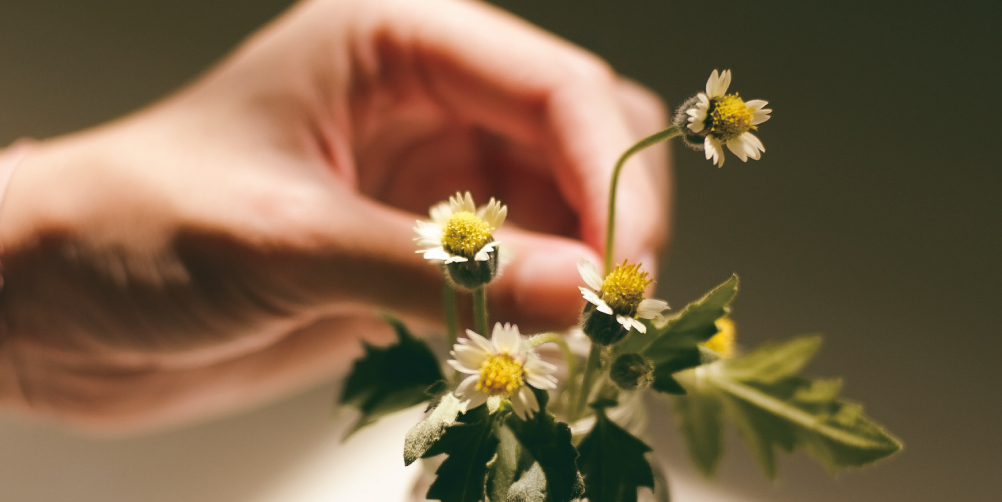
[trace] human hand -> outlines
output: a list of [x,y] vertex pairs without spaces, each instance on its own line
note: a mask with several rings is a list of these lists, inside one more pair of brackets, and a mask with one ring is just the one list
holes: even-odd
[[[521,324],[524,330],[570,326],[581,312],[576,262],[602,248],[609,176],[617,156],[636,139],[663,126],[662,105],[649,92],[619,78],[599,59],[487,5],[460,0],[315,1],[302,3],[256,35],[198,82],[156,105],[111,124],[39,144],[15,174],[0,219],[5,283],[2,301],[8,329],[0,346],[0,395],[5,405],[93,426],[156,425],[246,406],[329,376],[356,356],[358,339],[386,332],[372,314],[376,306],[433,323],[440,319],[441,275],[414,251],[412,227],[430,205],[459,190],[471,190],[479,202],[493,195],[509,205],[509,223],[498,238],[515,257],[490,289],[492,317]],[[616,252],[651,267],[667,232],[667,178],[664,151],[654,150],[633,160],[621,180]]]

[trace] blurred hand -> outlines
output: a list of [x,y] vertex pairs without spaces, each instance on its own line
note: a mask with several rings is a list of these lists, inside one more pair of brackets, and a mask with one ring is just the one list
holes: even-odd
[[[479,204],[494,195],[509,206],[509,223],[497,237],[515,257],[489,290],[492,319],[519,323],[524,331],[573,325],[581,310],[576,261],[597,258],[604,234],[609,174],[618,155],[639,138],[664,126],[663,106],[650,92],[617,77],[602,60],[492,7],[459,0],[321,0],[304,2],[258,33],[195,84],[147,109],[110,124],[39,144],[16,172],[0,217],[4,272],[3,309],[8,328],[0,346],[0,395],[5,406],[97,427],[153,426],[248,406],[343,371],[358,352],[358,338],[377,339],[387,331],[371,313],[381,306],[417,322],[440,323],[442,278],[439,269],[415,253],[412,228],[432,204],[459,190],[471,190]],[[664,150],[654,149],[630,162],[620,186],[617,253],[652,267],[667,233],[668,177]]]

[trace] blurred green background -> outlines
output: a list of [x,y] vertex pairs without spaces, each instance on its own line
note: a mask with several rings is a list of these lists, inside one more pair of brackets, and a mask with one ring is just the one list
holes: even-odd
[[[744,446],[731,433],[719,483],[765,501],[995,500],[1002,457],[1002,400],[999,395],[1002,331],[999,327],[1002,237],[1000,145],[999,50],[1002,45],[1002,9],[996,2],[675,2],[648,0],[500,0],[494,3],[602,55],[620,72],[652,87],[673,105],[702,88],[710,70],[730,68],[742,97],[768,99],[775,112],[759,135],[767,148],[762,160],[742,164],[731,155],[724,169],[713,168],[699,153],[675,148],[676,212],[674,243],[658,285],[669,302],[680,306],[737,271],[744,285],[734,309],[742,345],[809,331],[824,331],[827,342],[810,373],[845,376],[847,396],[865,403],[869,414],[905,440],[906,452],[869,470],[845,473],[834,481],[801,454],[783,458],[777,485],[763,480]],[[286,0],[4,1],[0,17],[0,144],[22,136],[46,137],[93,125],[139,108],[190,80],[290,3]],[[681,474],[695,476],[677,439],[665,431],[669,462]]]

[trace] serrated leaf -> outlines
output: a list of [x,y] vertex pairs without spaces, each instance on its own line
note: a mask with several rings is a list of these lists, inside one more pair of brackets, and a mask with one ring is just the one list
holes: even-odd
[[[487,481],[487,492],[491,501],[506,502],[512,495],[515,481],[519,471],[520,458],[522,453],[520,445],[511,430],[504,426],[500,426],[497,431],[497,436],[499,443],[496,456],[488,465],[489,469]],[[520,488],[520,492],[525,500],[535,502],[545,500],[545,478],[540,478],[541,485],[528,481]],[[539,492],[533,497],[533,488]]]
[[661,326],[654,329],[653,333],[649,333],[649,343],[640,352],[656,366],[678,357],[678,352],[694,349],[718,332],[715,321],[726,314],[738,288],[738,276],[732,275],[729,279],[712,290],[700,299],[686,306],[681,312],[670,318]]
[[703,363],[704,359],[701,352],[698,348],[689,348],[691,349],[679,350],[666,361],[656,366],[653,373],[653,381],[651,385],[652,389],[660,392],[672,394],[686,394],[686,390],[678,383],[672,375],[682,370],[698,366]]
[[713,475],[722,455],[723,410],[720,398],[714,394],[702,392],[695,392],[675,398],[673,407],[678,421],[678,425],[686,444],[690,457],[702,473],[708,477]]
[[365,355],[355,362],[340,397],[340,403],[353,406],[359,409],[362,415],[346,436],[388,414],[399,411],[429,400],[428,388],[444,379],[438,361],[425,342],[414,337],[400,321],[389,316],[383,316],[394,329],[398,339],[396,343],[387,347],[375,347],[364,343]]
[[578,448],[580,454],[579,465],[584,478],[586,496],[590,502],[636,502],[638,487],[645,486],[653,489],[654,485],[653,474],[650,465],[644,456],[651,448],[608,419],[603,408],[596,408],[596,424],[592,430],[581,442]]
[[428,500],[439,500],[443,502],[479,502],[485,499],[485,488],[488,472],[488,464],[496,454],[499,442],[496,432],[497,424],[484,405],[464,413],[457,422],[447,428],[445,434],[426,451],[422,458],[427,458],[442,454],[448,455],[436,472],[436,478],[425,495]]
[[822,340],[820,335],[804,335],[780,342],[768,342],[745,354],[728,362],[725,367],[729,377],[739,381],[754,381],[770,383],[784,377],[794,375],[804,367],[816,353],[820,346]]
[[505,502],[548,502],[547,496],[545,490],[547,483],[544,472],[539,463],[533,463],[529,469],[520,477],[518,481],[511,485],[504,499],[499,499]]
[[447,428],[455,422],[459,413],[466,411],[465,401],[459,401],[452,393],[444,394],[432,412],[421,421],[410,429],[406,435],[405,440],[404,453],[405,465],[409,465],[425,454],[425,452],[443,436]]
[[571,433],[568,424],[555,421],[554,416],[543,409],[531,419],[524,421],[513,414],[507,418],[506,424],[520,444],[524,452],[530,456],[534,463],[538,464],[544,474],[545,492],[550,502],[569,502],[584,495],[576,461],[578,454],[571,442]]
[[834,380],[813,381],[795,377],[782,378],[771,383],[742,382],[729,378],[726,372],[711,374],[708,380],[725,395],[725,405],[736,424],[740,436],[748,443],[767,476],[775,478],[774,447],[789,451],[803,447],[832,473],[844,467],[860,467],[900,451],[902,444],[880,426],[864,415],[859,405],[838,399],[833,393],[838,387]]

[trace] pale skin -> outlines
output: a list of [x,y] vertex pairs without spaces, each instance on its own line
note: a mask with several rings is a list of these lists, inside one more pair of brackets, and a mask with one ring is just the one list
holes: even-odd
[[[599,58],[488,5],[462,0],[313,0],[302,3],[267,26],[194,83],[154,105],[109,124],[38,143],[16,171],[0,214],[3,272],[2,309],[8,329],[0,342],[0,404],[6,409],[106,431],[158,427],[245,408],[344,372],[359,352],[359,339],[386,341],[388,331],[373,314],[378,306],[423,326],[440,326],[442,278],[439,269],[415,253],[413,224],[434,203],[459,190],[471,190],[479,203],[494,195],[509,206],[509,222],[496,236],[514,257],[488,291],[492,319],[517,323],[525,333],[574,325],[582,307],[576,263],[582,258],[601,263],[610,172],[619,154],[639,138],[664,127],[664,109],[654,94],[620,77]],[[620,183],[616,253],[652,268],[668,233],[669,179],[664,149],[654,148],[632,159]]]

